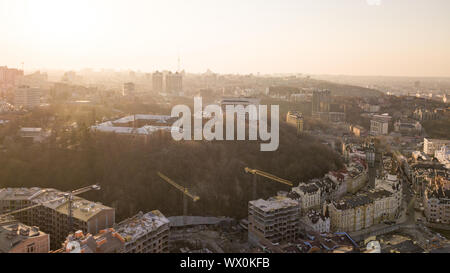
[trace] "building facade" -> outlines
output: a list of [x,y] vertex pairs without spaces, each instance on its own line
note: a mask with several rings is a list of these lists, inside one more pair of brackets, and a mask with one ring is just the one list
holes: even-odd
[[166,93],[174,95],[179,95],[183,93],[183,81],[182,76],[181,74],[177,72],[176,73],[168,72],[170,73],[166,74]]
[[304,127],[304,121],[302,113],[295,111],[289,111],[287,114],[286,121],[287,123],[296,127],[297,129],[298,134],[299,134],[303,133]]
[[390,116],[386,115],[374,115],[372,119],[371,120],[370,134],[374,136],[385,135],[389,134],[389,122],[391,118]]
[[424,207],[424,211],[427,221],[433,223],[450,224],[450,181],[447,177],[439,176],[428,180],[424,186],[423,201]]
[[124,83],[122,89],[122,94],[123,96],[127,96],[134,95],[135,93],[135,84],[131,82],[126,82],[128,83]]
[[124,248],[123,252],[128,253],[167,253],[169,250],[169,221],[160,211],[156,210],[145,214],[141,212],[134,216],[119,223],[114,226],[115,231],[124,239]]
[[436,139],[424,138],[424,143],[423,150],[425,154],[432,156],[434,156],[435,152],[436,151],[440,149],[441,149],[441,147],[446,145],[450,145],[450,140]]
[[38,227],[31,227],[14,220],[8,219],[0,219],[0,253],[48,253],[50,249],[50,239],[49,235],[41,231],[40,231]]
[[397,201],[392,193],[383,189],[373,189],[366,192],[346,196],[340,200],[331,202],[328,207],[331,223],[331,231],[350,232],[357,231],[371,227],[372,225],[380,223],[387,220],[395,220],[398,215],[399,208]]
[[40,101],[41,91],[37,88],[31,88],[28,86],[21,86],[15,90],[14,105],[17,107],[22,107],[28,109],[34,108],[39,106],[40,105]]
[[152,88],[154,92],[161,93],[164,91],[163,84],[163,73],[156,71],[156,72],[152,74]]
[[[14,214],[14,217],[21,222],[30,226],[37,226],[43,231],[49,234],[51,238],[51,249],[58,249],[65,240],[70,231],[69,224],[69,218],[68,201],[65,197],[67,193],[52,189],[36,188],[12,188],[0,189],[0,213],[10,212],[34,205],[40,204],[40,206]],[[96,234],[101,230],[111,227],[115,222],[115,209],[75,196],[72,203],[73,217],[73,230],[81,230],[86,233]]]
[[292,187],[292,191],[296,193],[300,196],[300,201],[301,213],[304,214],[308,211],[312,209],[319,209],[321,206],[321,195],[322,193],[320,187],[319,187],[314,183],[301,183],[296,187]]
[[298,202],[286,197],[278,196],[264,200],[260,199],[249,202],[248,213],[248,239],[251,244],[256,245],[265,242],[269,242],[273,244],[295,240],[298,235],[300,215],[299,213],[300,209]]
[[315,91],[313,92],[312,105],[312,109],[313,115],[316,113],[320,112],[324,112],[326,113],[330,112],[331,96],[331,92],[328,90],[325,90],[321,91]]

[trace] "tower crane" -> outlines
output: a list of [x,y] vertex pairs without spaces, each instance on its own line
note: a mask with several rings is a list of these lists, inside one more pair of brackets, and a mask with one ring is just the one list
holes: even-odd
[[64,194],[64,197],[67,198],[68,202],[68,212],[69,228],[69,232],[72,232],[73,226],[73,209],[72,205],[73,201],[73,197],[83,193],[87,192],[91,190],[100,190],[101,188],[99,184],[94,184],[96,185],[92,185],[75,190],[68,193]]
[[178,184],[160,172],[157,172],[158,176],[162,178],[163,180],[171,185],[183,193],[183,224],[186,225],[187,207],[188,206],[187,199],[188,197],[192,199],[194,203],[201,199],[200,198],[200,197],[191,193],[190,193],[188,189]]
[[8,216],[15,214],[35,208],[45,204],[57,201],[63,200],[67,200],[68,202],[68,214],[69,228],[69,232],[72,232],[73,224],[73,207],[72,205],[73,201],[73,197],[91,190],[99,190],[101,189],[100,185],[96,184],[92,185],[68,192],[69,193],[64,193],[63,197],[61,197],[43,202],[33,205],[0,215],[0,218]]
[[245,170],[246,173],[249,173],[253,175],[253,199],[256,200],[257,196],[256,192],[257,182],[257,175],[263,177],[267,178],[273,181],[287,185],[293,187],[293,183],[291,181],[284,179],[263,171],[246,167]]

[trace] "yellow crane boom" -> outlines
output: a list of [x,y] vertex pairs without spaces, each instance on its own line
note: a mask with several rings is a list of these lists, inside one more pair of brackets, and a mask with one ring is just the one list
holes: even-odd
[[163,180],[171,185],[183,193],[183,224],[186,225],[187,223],[187,214],[188,206],[187,197],[191,198],[194,202],[200,200],[200,197],[190,193],[187,188],[180,185],[175,182],[160,172],[157,172],[158,176],[162,178]]
[[292,188],[293,184],[292,182],[285,179],[283,179],[273,175],[266,172],[254,169],[251,169],[247,167],[245,169],[246,173],[251,173],[249,174],[257,175],[268,178],[274,181],[291,186]]
[[180,191],[185,195],[189,197],[195,202],[201,199],[200,198],[200,197],[190,193],[187,188],[184,187],[178,184],[163,174],[159,172],[157,172],[158,176],[159,176],[168,183],[170,184]]

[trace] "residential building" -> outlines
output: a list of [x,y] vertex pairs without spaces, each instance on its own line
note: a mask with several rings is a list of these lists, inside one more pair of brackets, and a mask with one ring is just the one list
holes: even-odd
[[443,145],[440,149],[436,150],[435,153],[434,157],[438,160],[438,162],[442,164],[448,169],[450,169],[450,145]]
[[2,218],[0,221],[0,253],[48,253],[50,249],[50,239],[49,235],[39,230],[39,228],[34,226],[32,227],[28,226],[10,218]]
[[371,120],[370,134],[374,136],[384,135],[388,135],[389,122],[391,118],[389,115],[385,114],[381,115],[374,115]]
[[174,73],[170,72],[167,74],[166,75],[166,93],[174,95],[181,95],[183,92],[183,86],[182,81],[183,83],[182,74],[178,72]]
[[329,233],[330,231],[330,218],[322,213],[315,210],[312,210],[308,212],[307,211],[306,215],[301,218],[300,223],[304,226],[306,230],[311,230],[318,233]]
[[152,88],[154,92],[161,93],[164,91],[163,84],[163,77],[164,79],[163,73],[156,71],[156,72],[152,74]]
[[301,213],[304,214],[308,211],[312,209],[319,209],[321,205],[321,189],[314,183],[299,183],[298,187],[294,187],[293,186],[292,191],[296,193],[300,196],[301,209]]
[[420,121],[436,120],[441,118],[437,111],[428,110],[428,109],[419,108],[415,110],[413,114],[414,118]]
[[432,156],[434,156],[435,152],[436,151],[440,149],[441,149],[441,147],[446,145],[450,145],[450,140],[436,139],[424,138],[424,143],[423,150],[425,154]]
[[17,80],[24,76],[24,74],[23,70],[21,70],[9,68],[5,66],[1,66],[0,69],[0,89],[11,87],[13,87],[17,82]]
[[324,112],[330,112],[331,96],[331,92],[328,90],[325,90],[321,91],[315,91],[313,92],[312,105],[312,110],[313,116],[315,113]]
[[428,183],[425,184],[425,189],[423,195],[424,214],[425,214],[427,221],[433,223],[450,224],[450,181],[448,177],[438,176],[428,180]]
[[331,230],[336,231],[352,232],[362,230],[386,220],[393,220],[397,218],[399,209],[397,200],[392,193],[384,189],[380,188],[378,189],[374,189],[354,195],[348,195],[341,199],[336,201],[332,201],[328,206],[328,209],[331,221]]
[[[69,219],[68,202],[66,197],[67,193],[54,189],[44,189],[36,187],[32,188],[10,188],[0,189],[0,213],[13,211],[34,205],[41,205],[15,214],[14,217],[21,222],[30,226],[37,226],[43,231],[49,234],[51,238],[51,249],[58,249],[64,241],[70,232],[69,227]],[[92,202],[76,196],[72,202],[72,210],[73,228],[76,230],[81,230],[86,233],[96,234],[101,230],[111,227],[115,222],[115,210],[99,203]]]
[[366,112],[373,113],[379,112],[381,107],[380,106],[380,105],[366,103],[361,105],[361,109]]
[[17,107],[22,107],[27,109],[31,109],[39,106],[40,104],[41,91],[37,88],[31,88],[28,86],[20,86],[15,90],[14,105]]
[[[397,175],[386,173],[383,177],[379,178],[376,179],[375,183],[375,187],[378,189],[383,189],[392,193],[392,197],[393,197],[396,203],[394,207],[396,206],[399,210],[400,209],[402,204],[403,196],[403,190],[400,179],[398,179]],[[401,212],[398,210],[396,213],[397,213]]]
[[334,123],[343,122],[346,120],[346,116],[345,112],[329,112],[328,115],[328,121],[329,121]]
[[422,131],[422,127],[420,123],[421,122],[416,121],[402,120],[397,120],[394,124],[394,131],[404,133],[412,133],[417,134],[417,133]]
[[127,96],[134,95],[135,91],[135,84],[131,82],[126,82],[128,83],[124,83],[122,89],[122,94],[123,96]]
[[304,121],[302,113],[295,111],[289,111],[287,114],[286,121],[287,123],[292,125],[296,127],[297,128],[297,132],[300,134],[303,132],[304,128]]
[[117,224],[113,227],[116,231],[124,240],[124,253],[165,253],[169,251],[169,221],[159,210],[155,210],[144,214],[140,212],[136,215]]

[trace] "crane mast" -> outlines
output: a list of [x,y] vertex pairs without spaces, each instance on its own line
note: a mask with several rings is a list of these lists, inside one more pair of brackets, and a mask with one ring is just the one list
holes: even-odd
[[163,180],[171,185],[183,193],[183,224],[186,225],[187,221],[187,208],[188,206],[187,197],[191,198],[194,201],[192,202],[196,202],[201,199],[200,198],[200,197],[189,192],[187,188],[180,185],[175,182],[160,172],[157,172],[158,176],[162,178]]
[[64,196],[62,197],[47,201],[43,202],[23,208],[10,212],[0,215],[0,218],[18,213],[25,211],[53,202],[63,200],[63,199],[68,201],[68,224],[69,232],[72,232],[73,224],[73,207],[72,205],[73,201],[73,197],[91,190],[101,190],[100,186],[97,184],[81,188],[64,194]]

